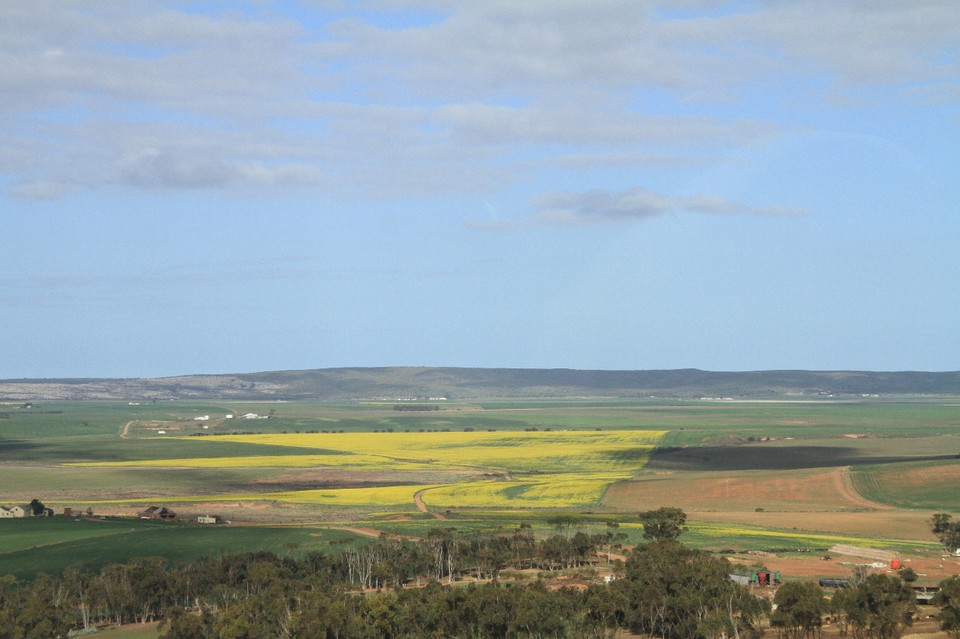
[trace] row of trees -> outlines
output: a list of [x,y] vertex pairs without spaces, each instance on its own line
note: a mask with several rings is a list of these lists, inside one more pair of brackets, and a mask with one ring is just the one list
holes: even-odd
[[541,580],[531,584],[497,583],[450,588],[431,578],[424,587],[383,590],[362,594],[308,580],[275,577],[263,588],[252,588],[250,594],[212,604],[201,600],[193,615],[180,608],[169,609],[164,626],[164,639],[186,639],[258,637],[314,637],[331,639],[550,638],[617,637],[624,629],[674,639],[711,639],[723,637],[759,637],[757,622],[769,611],[765,600],[729,580],[726,561],[667,539],[642,546],[632,552],[624,565],[623,578],[608,585],[594,584],[583,590],[548,588]]
[[[63,636],[71,629],[163,619],[164,639],[234,639],[260,637],[350,639],[461,638],[480,639],[616,637],[624,630],[671,639],[757,638],[759,621],[766,615],[782,639],[818,636],[825,614],[836,618],[843,636],[852,639],[895,639],[910,624],[915,606],[913,592],[896,576],[868,575],[829,598],[813,583],[786,583],[776,594],[777,609],[771,613],[767,602],[729,579],[730,564],[714,555],[685,547],[675,539],[685,530],[686,515],[675,508],[640,513],[648,543],[632,549],[625,562],[615,562],[619,579],[609,584],[596,583],[583,590],[551,589],[541,582],[500,583],[506,570],[535,569],[541,571],[586,566],[619,546],[624,537],[612,522],[603,534],[559,534],[537,540],[526,527],[511,535],[465,538],[451,528],[434,530],[421,543],[384,539],[334,554],[312,553],[298,559],[263,552],[203,559],[171,566],[162,558],[143,558],[89,572],[73,568],[57,578],[41,575],[29,582],[0,577],[0,639],[27,639]],[[944,582],[936,600],[943,629],[960,639],[960,576]],[[491,581],[484,585],[446,586],[467,576]],[[568,527],[572,522],[557,518],[556,527]]]
[[950,552],[954,552],[960,549],[960,522],[951,521],[952,517],[946,513],[938,513],[933,515],[931,522],[932,526],[932,531]]
[[0,639],[27,639],[63,636],[71,629],[163,619],[167,639],[266,637],[375,638],[388,639],[445,637],[454,638],[613,637],[623,628],[679,639],[750,635],[765,608],[747,589],[728,580],[726,561],[670,540],[652,542],[633,551],[621,568],[621,578],[609,585],[595,583],[585,590],[549,589],[542,583],[492,583],[451,588],[441,584],[467,574],[496,578],[496,566],[552,568],[582,566],[607,550],[614,534],[555,536],[537,541],[525,530],[507,537],[461,540],[448,530],[417,543],[382,540],[335,555],[312,553],[301,559],[258,553],[210,558],[172,566],[158,557],[105,566],[96,573],[70,569],[59,578],[42,575],[27,583],[7,576],[0,581]]
[[[774,599],[777,608],[770,616],[771,626],[778,630],[778,638],[793,639],[804,639],[815,636],[819,637],[824,617],[829,615],[839,624],[841,638],[849,636],[855,639],[894,639],[902,635],[905,628],[911,625],[916,606],[914,592],[898,577],[874,573],[861,579],[851,588],[838,590],[828,600],[820,587],[810,582],[788,582],[778,589]],[[960,575],[943,580],[931,603],[940,608],[938,616],[941,626],[953,639],[960,639]]]
[[916,606],[914,592],[897,577],[880,574],[866,576],[851,588],[839,589],[829,600],[817,585],[810,582],[790,582],[779,588],[773,601],[778,605],[770,617],[771,625],[778,630],[778,637],[789,639],[801,639],[820,635],[824,616],[830,614],[838,623],[841,637],[851,636],[855,639],[894,639],[902,635],[904,629],[911,625]]
[[[530,585],[490,585],[446,588],[433,581],[424,588],[383,591],[359,597],[328,590],[302,592],[292,597],[278,587],[248,598],[218,616],[205,609],[199,616],[174,608],[164,623],[164,639],[203,639],[209,637],[315,637],[331,639],[375,638],[549,638],[614,638],[627,628],[634,632],[675,639],[754,638],[762,634],[756,623],[767,613],[779,639],[807,639],[820,636],[825,615],[838,625],[841,639],[896,639],[911,625],[916,603],[910,590],[895,576],[871,575],[852,588],[840,590],[828,599],[816,583],[792,581],[779,589],[776,596],[777,609],[771,614],[768,603],[715,573],[724,563],[671,542],[658,542],[629,558],[626,578],[608,586],[593,585],[583,591],[547,589],[541,581]],[[941,626],[954,639],[960,639],[960,576],[945,581],[934,602],[941,607]],[[665,562],[671,568],[678,559],[684,567],[681,572],[649,573],[649,569]]]
[[617,531],[615,525],[610,525],[605,533],[592,535],[579,531],[571,535],[557,534],[541,539],[536,539],[529,529],[521,529],[510,535],[462,537],[454,528],[432,529],[422,543],[416,544],[383,538],[376,543],[346,550],[336,561],[346,584],[366,589],[398,587],[408,583],[419,585],[430,579],[448,583],[468,576],[480,579],[498,580],[504,570],[533,570],[550,571],[581,567],[594,563],[599,553],[610,553],[621,548],[626,535]]
[[[818,635],[824,615],[836,617],[842,636],[854,639],[895,639],[910,624],[915,604],[912,591],[897,577],[872,575],[826,599],[822,590],[814,583],[786,583],[776,594],[777,609],[771,614],[767,602],[729,580],[727,561],[671,540],[654,541],[633,549],[623,566],[621,578],[608,585],[594,584],[584,590],[548,589],[543,582],[446,587],[435,577],[447,578],[447,555],[436,546],[450,541],[439,539],[413,544],[385,541],[369,544],[369,556],[397,566],[410,558],[411,549],[423,549],[422,558],[445,564],[440,568],[426,561],[392,585],[423,586],[365,591],[356,588],[363,579],[354,565],[361,550],[331,556],[315,553],[298,560],[262,553],[210,558],[170,567],[163,559],[149,558],[109,565],[94,574],[72,569],[57,579],[43,575],[23,584],[8,576],[0,580],[0,639],[27,639],[65,636],[67,631],[97,624],[163,619],[164,639],[234,639],[260,637],[351,639],[460,638],[527,638],[616,637],[624,629],[669,639],[751,638],[759,636],[758,623],[766,614],[782,638],[793,639]],[[960,576],[944,582],[936,600],[943,628],[960,639]],[[466,554],[460,556],[460,565],[473,571]]]
[[[0,638],[25,636],[53,637],[75,627],[150,621],[165,617],[174,608],[225,610],[237,602],[261,595],[274,584],[298,584],[309,590],[332,588],[347,590],[420,586],[432,581],[452,582],[467,576],[496,580],[504,569],[530,569],[549,570],[579,567],[594,561],[599,551],[611,552],[625,536],[610,528],[606,534],[588,535],[580,531],[571,536],[560,534],[537,540],[528,529],[520,529],[514,535],[466,538],[450,527],[433,530],[421,544],[385,539],[337,553],[312,553],[299,560],[261,553],[211,558],[171,567],[163,558],[140,558],[124,564],[108,564],[97,572],[69,568],[59,579],[43,575],[25,584],[8,575],[0,580]],[[14,628],[20,629],[13,635],[6,631]]]

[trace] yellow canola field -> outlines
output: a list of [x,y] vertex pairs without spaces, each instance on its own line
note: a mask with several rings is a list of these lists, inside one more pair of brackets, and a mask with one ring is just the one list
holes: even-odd
[[[263,502],[267,501],[345,507],[404,507],[414,509],[414,494],[423,490],[423,500],[432,509],[457,507],[464,508],[568,508],[587,507],[597,503],[610,483],[622,479],[625,475],[607,474],[586,476],[570,473],[526,478],[514,481],[481,481],[436,485],[405,485],[364,488],[341,488],[244,494],[203,495],[164,497],[164,502],[177,503],[218,502]],[[140,503],[142,499],[128,500],[105,500],[85,503],[97,504],[114,503]]]
[[346,454],[324,455],[327,466],[353,466],[355,461],[369,464],[371,457],[385,458],[393,469],[399,464],[429,464],[429,468],[480,468],[506,470],[513,472],[535,471],[544,472],[607,472],[613,470],[640,470],[646,462],[649,452],[666,431],[623,431],[454,432],[440,433],[349,433],[327,434],[275,434],[218,436],[215,441],[223,441],[338,451]]
[[739,526],[723,523],[695,522],[688,525],[691,531],[704,536],[728,539],[756,537],[764,538],[791,539],[809,543],[820,543],[824,545],[846,544],[861,545],[867,544],[872,547],[882,548],[889,547],[896,547],[901,549],[905,547],[936,547],[936,543],[896,539],[854,537],[836,534],[802,531],[791,531],[771,529],[765,529],[749,526]]
[[423,500],[428,506],[437,508],[456,507],[470,507],[493,508],[505,507],[522,508],[557,508],[586,507],[598,503],[611,483],[625,478],[629,475],[619,474],[586,475],[573,473],[538,476],[534,478],[525,478],[509,482],[500,481],[468,482],[446,485],[427,490],[423,495]]
[[[566,431],[407,433],[272,434],[218,436],[214,438],[184,438],[196,443],[197,456],[189,458],[111,462],[91,462],[76,464],[86,466],[126,466],[224,468],[281,467],[404,470],[454,470],[471,469],[498,473],[500,480],[476,481],[437,485],[405,485],[371,488],[343,488],[267,493],[164,497],[165,502],[244,501],[270,501],[337,506],[413,506],[415,492],[425,489],[424,500],[431,508],[467,507],[490,508],[554,508],[583,507],[597,504],[611,483],[628,478],[646,464],[650,451],[665,431],[622,431]],[[205,441],[221,441],[302,448],[303,455],[269,455],[218,457],[202,456]]]
[[225,467],[320,467],[377,468],[400,470],[486,469],[513,472],[543,472],[548,473],[634,471],[641,469],[647,460],[649,452],[666,431],[565,431],[499,432],[290,434],[233,435],[210,438],[181,438],[197,443],[198,454],[206,441],[222,441],[303,448],[304,455],[209,457],[201,455],[187,458],[128,461],[84,462],[71,465],[94,466],[130,466],[210,468]]

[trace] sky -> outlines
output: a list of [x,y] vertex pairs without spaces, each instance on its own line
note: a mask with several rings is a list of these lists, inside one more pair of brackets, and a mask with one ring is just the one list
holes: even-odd
[[355,366],[438,366],[605,369],[808,370],[958,370],[960,362],[960,6],[956,0],[765,1],[527,0],[206,1],[3,0],[0,17],[0,378],[143,377]]

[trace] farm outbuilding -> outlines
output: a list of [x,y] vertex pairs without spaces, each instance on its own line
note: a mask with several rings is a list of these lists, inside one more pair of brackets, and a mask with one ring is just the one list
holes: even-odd
[[169,520],[176,519],[177,516],[175,512],[165,507],[155,506],[151,506],[138,514],[139,519],[148,520]]
[[20,518],[38,516],[53,516],[53,510],[42,506],[40,503],[36,509],[31,504],[25,505],[15,505],[11,507],[0,507],[0,518]]

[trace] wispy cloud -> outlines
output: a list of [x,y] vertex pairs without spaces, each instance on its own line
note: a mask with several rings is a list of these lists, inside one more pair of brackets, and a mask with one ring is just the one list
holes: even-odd
[[735,201],[716,195],[702,194],[691,196],[663,195],[643,188],[632,188],[627,190],[615,191],[595,189],[583,192],[559,191],[540,196],[532,202],[533,214],[527,217],[514,219],[497,217],[486,220],[475,219],[465,223],[468,228],[481,231],[509,231],[540,226],[579,225],[641,222],[654,217],[677,213],[729,216],[792,217],[808,215],[806,209],[775,206],[758,206]]
[[[685,12],[670,3],[603,0],[592,3],[418,0],[407,5],[387,0],[363,3],[396,16],[408,9],[431,12],[431,19],[383,26],[364,14],[343,19],[340,9],[325,15],[326,2],[311,5],[317,24],[298,24],[258,5],[225,13],[188,11],[162,4],[9,0],[0,5],[0,128],[4,140],[0,168],[16,197],[43,199],[75,189],[119,185],[132,189],[205,189],[306,187],[351,193],[376,191],[394,195],[489,190],[511,178],[535,177],[538,171],[591,157],[680,167],[695,155],[752,144],[786,128],[772,116],[701,108],[721,94],[728,105],[750,101],[751,84],[768,77],[790,80],[827,76],[824,94],[859,86],[897,86],[916,99],[957,101],[953,85],[959,5],[951,0],[853,3],[759,3],[737,10]],[[656,107],[660,97],[689,107],[671,111]]]
[[660,215],[679,212],[714,215],[745,215],[771,217],[796,216],[806,214],[803,209],[789,209],[775,206],[761,207],[733,201],[714,195],[678,196],[661,195],[642,188],[634,188],[619,192],[598,190],[583,192],[557,192],[540,197],[535,202],[535,221],[544,224],[583,224],[640,221]]

